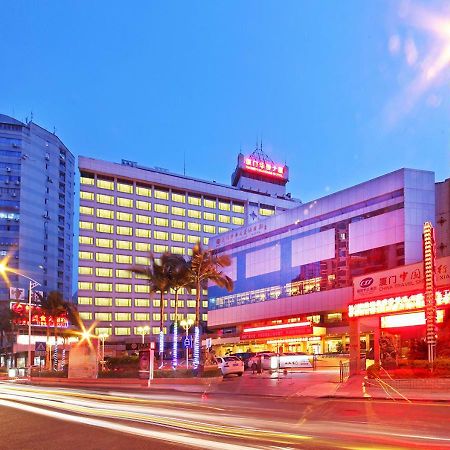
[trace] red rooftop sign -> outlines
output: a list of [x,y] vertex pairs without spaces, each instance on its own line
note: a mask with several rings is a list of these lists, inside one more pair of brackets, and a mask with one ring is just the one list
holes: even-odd
[[285,179],[285,166],[279,164],[268,162],[262,161],[249,156],[244,158],[244,169],[248,171],[257,173],[271,177],[276,178]]

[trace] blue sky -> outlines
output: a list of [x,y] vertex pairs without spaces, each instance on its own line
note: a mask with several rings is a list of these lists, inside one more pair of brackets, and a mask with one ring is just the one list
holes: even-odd
[[187,174],[228,183],[241,147],[244,153],[252,152],[257,136],[263,139],[265,149],[275,161],[286,161],[290,168],[289,191],[304,202],[404,166],[435,171],[437,181],[450,177],[449,127],[450,53],[450,11],[444,2],[378,1],[205,1],[201,2],[33,1],[5,2],[0,20],[0,53],[3,59],[0,74],[0,112],[25,120],[32,110],[35,122],[57,133],[74,154],[120,162],[122,158],[138,161],[142,165],[163,167],[182,173],[185,154]]

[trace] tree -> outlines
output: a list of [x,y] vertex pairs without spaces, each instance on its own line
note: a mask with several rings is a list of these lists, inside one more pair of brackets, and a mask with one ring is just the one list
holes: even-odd
[[196,370],[200,362],[201,333],[200,326],[200,308],[202,297],[202,289],[207,288],[209,281],[230,292],[233,288],[233,282],[230,277],[224,274],[221,269],[230,265],[232,261],[228,255],[219,255],[212,250],[204,250],[199,241],[194,247],[192,256],[190,262],[189,273],[191,282],[196,290],[196,307],[194,335],[194,360],[193,365]]

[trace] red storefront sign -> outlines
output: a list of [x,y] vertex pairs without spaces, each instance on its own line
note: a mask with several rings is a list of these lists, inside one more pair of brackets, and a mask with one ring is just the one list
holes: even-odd
[[266,339],[270,338],[292,336],[305,335],[309,335],[313,334],[313,328],[310,324],[308,325],[302,325],[290,326],[296,324],[287,324],[283,325],[252,328],[244,329],[244,333],[240,337],[241,340],[245,340]]
[[[59,328],[68,328],[69,324],[67,314],[62,314],[54,318],[46,315],[40,306],[32,305],[31,308],[31,326],[54,327],[55,325]],[[11,303],[10,308],[14,314],[13,321],[14,325],[28,325],[28,321],[29,313],[28,315],[29,308],[28,304],[22,303]]]

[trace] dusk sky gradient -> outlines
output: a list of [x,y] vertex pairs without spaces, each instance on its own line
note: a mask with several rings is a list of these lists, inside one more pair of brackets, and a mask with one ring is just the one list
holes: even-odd
[[450,177],[450,65],[450,11],[448,2],[357,1],[205,1],[201,2],[109,1],[24,1],[2,2],[0,21],[0,48],[2,59],[0,74],[0,112],[24,120],[33,112],[34,122],[56,133],[76,156],[83,155],[120,163],[121,158],[182,173],[184,155],[187,175],[229,184],[240,148],[245,154],[253,151],[256,139],[262,137],[265,151],[276,161],[286,161],[291,171],[288,189],[295,197],[308,201],[402,167],[434,170],[438,181]]

